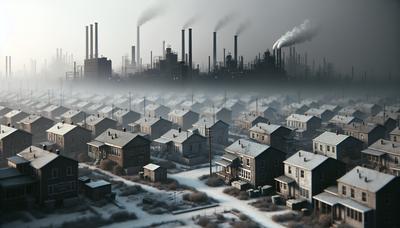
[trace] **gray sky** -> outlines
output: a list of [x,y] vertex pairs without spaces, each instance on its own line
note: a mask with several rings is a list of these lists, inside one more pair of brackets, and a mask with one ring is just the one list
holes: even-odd
[[[0,0],[0,66],[4,66],[4,55],[12,55],[14,68],[22,69],[24,64],[29,67],[29,59],[36,59],[40,67],[45,58],[50,59],[55,53],[55,49],[59,47],[75,56],[78,62],[84,58],[85,50],[85,41],[84,26],[95,21],[99,23],[99,53],[112,59],[114,68],[118,69],[122,55],[129,54],[131,45],[136,42],[136,24],[141,12],[150,7],[162,3],[165,8],[163,14],[142,26],[142,56],[144,64],[149,62],[151,49],[156,56],[162,53],[162,41],[165,40],[176,52],[180,53],[180,31],[184,23],[194,15],[198,15],[198,20],[193,26],[193,40],[194,62],[206,66],[208,56],[212,54],[212,34],[217,20],[230,13],[235,13],[232,21],[218,33],[218,56],[222,57],[222,47],[233,50],[233,36],[241,22],[249,20],[251,25],[239,38],[239,54],[244,55],[245,61],[272,46],[275,40],[292,28],[307,19],[321,27],[320,34],[311,41],[297,46],[297,50],[308,51],[309,59],[316,58],[317,65],[323,56],[333,62],[340,70],[349,72],[352,64],[358,69],[362,68],[368,71],[386,75],[390,72],[400,74],[400,1],[395,0],[225,0],[91,0]],[[4,67],[0,67],[2,73]]]

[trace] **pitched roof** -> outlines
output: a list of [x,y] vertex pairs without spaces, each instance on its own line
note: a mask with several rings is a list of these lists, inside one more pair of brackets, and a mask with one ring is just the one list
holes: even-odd
[[142,168],[154,171],[155,170],[159,168],[160,168],[160,166],[152,163],[150,163],[146,165]]
[[346,184],[352,186],[371,192],[377,192],[395,178],[395,176],[389,174],[378,172],[378,171],[359,166],[357,166],[340,178],[339,177],[338,181]]
[[395,142],[387,140],[381,139],[377,141],[369,146],[368,149],[391,154],[400,155],[400,142]]
[[204,117],[200,119],[198,119],[200,120],[193,124],[193,127],[200,128],[205,128],[203,127],[209,128],[215,126],[217,124],[222,124],[228,126],[229,126],[228,124],[220,120],[215,120],[215,124],[214,121],[212,118],[208,118]]
[[302,150],[299,150],[299,151],[290,157],[286,160],[283,162],[285,163],[299,167],[303,168],[307,170],[313,170],[327,160],[328,160],[328,157],[310,152]]
[[287,116],[287,120],[292,121],[307,122],[313,118],[317,118],[317,117],[310,115],[293,114],[291,114],[288,118]]
[[[168,132],[161,136],[161,138],[178,143],[182,143],[184,142],[194,134],[195,133],[193,133],[189,131],[183,131],[183,129],[180,133],[179,130],[175,129],[172,129],[168,131]],[[199,137],[204,137],[200,135],[199,135]]]
[[344,141],[345,140],[351,136],[341,134],[337,134],[332,132],[325,131],[325,132],[313,139],[313,141],[316,141],[332,145],[337,145]]
[[25,159],[26,160],[30,161],[30,165],[36,169],[39,169],[45,166],[49,163],[61,155],[44,150],[35,146],[30,146],[32,147],[29,147],[17,154],[17,156],[19,156]]
[[58,123],[46,131],[57,135],[64,135],[76,128],[78,127],[76,125],[72,125],[64,123]]
[[137,137],[142,137],[142,135],[128,132],[121,131],[109,128],[97,137],[96,136],[95,141],[103,142],[104,144],[122,148],[123,147],[129,143]]
[[271,134],[277,130],[283,127],[284,126],[274,124],[262,123],[258,123],[249,129],[252,131],[264,134]]
[[355,117],[351,116],[336,115],[330,120],[328,121],[331,123],[348,124],[352,122],[352,121],[356,119]]
[[224,150],[231,153],[235,153],[247,155],[252,157],[256,157],[262,153],[270,148],[270,146],[263,144],[258,143],[245,139],[239,139],[233,143]]
[[4,125],[0,125],[0,140],[8,136],[17,131],[18,131],[18,129],[10,127]]

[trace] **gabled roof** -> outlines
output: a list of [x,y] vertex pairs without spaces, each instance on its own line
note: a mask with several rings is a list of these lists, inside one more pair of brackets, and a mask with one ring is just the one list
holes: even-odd
[[328,121],[331,123],[348,124],[352,122],[354,120],[356,120],[356,118],[352,116],[335,115],[331,120]]
[[[172,129],[168,131],[168,132],[161,136],[161,138],[165,139],[168,141],[172,141],[176,143],[183,143],[193,135],[195,133],[193,133],[189,131],[180,131],[176,129]],[[204,137],[200,135],[197,136],[205,138]]]
[[270,146],[263,144],[258,143],[245,139],[239,139],[226,148],[225,147],[225,151],[232,153],[241,154],[246,155],[252,157],[256,157],[270,148]]
[[304,123],[309,121],[313,118],[319,118],[311,115],[292,114],[288,117],[287,116],[287,120],[292,121],[297,121],[302,122]]
[[381,139],[377,141],[369,146],[368,149],[371,150],[379,151],[380,152],[393,154],[399,156],[400,154],[400,142],[395,142],[383,139]]
[[75,110],[70,110],[61,115],[62,118],[69,118],[82,114],[84,114],[83,111]]
[[357,166],[340,178],[339,177],[338,182],[341,182],[347,185],[353,186],[357,188],[371,192],[377,192],[385,186],[396,177],[389,174],[378,172],[378,171],[359,166]]
[[102,142],[107,145],[109,145],[117,147],[122,148],[129,143],[138,137],[148,140],[145,138],[140,134],[133,133],[121,131],[109,128],[97,137],[96,136],[95,141]]
[[264,134],[268,134],[269,135],[281,128],[286,128],[280,125],[273,124],[267,123],[257,123],[257,124],[250,128],[250,131],[256,132]]
[[114,120],[110,119],[106,117],[99,116],[93,115],[92,115],[86,118],[86,125],[90,125],[91,126],[96,125],[103,121],[108,121],[117,122]]
[[328,157],[310,152],[302,150],[300,150],[283,162],[290,165],[292,165],[308,170],[313,170],[327,160],[328,160]]
[[153,171],[158,169],[159,167],[160,169],[160,166],[152,163],[150,163],[146,165],[142,168]]
[[204,117],[200,119],[198,119],[200,120],[193,124],[193,127],[198,128],[210,128],[217,125],[221,124],[226,126],[229,127],[229,124],[228,124],[223,121],[219,120],[215,120],[215,124],[214,121],[212,118],[208,118]]
[[0,140],[8,136],[17,131],[18,131],[18,129],[10,127],[4,125],[0,125]]
[[9,112],[4,115],[4,117],[9,118],[11,118],[17,115],[22,113],[23,114],[29,115],[28,114],[20,110],[13,110]]
[[172,111],[167,115],[170,115],[175,116],[182,117],[188,114],[189,113],[193,113],[197,114],[197,113],[190,110],[184,109],[176,109]]
[[40,169],[48,164],[59,156],[58,154],[50,152],[34,146],[30,146],[32,147],[29,147],[17,154],[17,156],[19,156],[30,162],[31,166],[36,169]]
[[395,135],[400,135],[400,128],[398,127],[396,128],[392,131],[391,130],[390,134]]
[[143,117],[141,118],[135,122],[135,124],[151,126],[162,120],[163,121],[171,122],[169,121],[161,118],[151,117]]
[[46,131],[57,135],[64,135],[68,133],[77,127],[76,125],[72,125],[64,123],[58,123]]
[[324,143],[332,145],[337,145],[344,141],[345,140],[351,136],[341,134],[337,134],[332,132],[325,131],[325,132],[313,139],[313,141],[321,142]]
[[119,109],[121,110],[117,110],[114,114],[114,116],[118,118],[118,117],[122,117],[128,115],[133,115],[140,116],[140,114],[131,110],[123,109]]
[[344,126],[343,129],[349,131],[356,132],[369,133],[373,130],[380,127],[384,128],[380,125],[374,124],[356,123],[352,123],[354,124],[349,124]]
[[18,123],[27,124],[31,124],[37,121],[38,120],[42,119],[46,119],[50,121],[52,121],[42,116],[36,114],[32,114],[27,117],[18,122]]

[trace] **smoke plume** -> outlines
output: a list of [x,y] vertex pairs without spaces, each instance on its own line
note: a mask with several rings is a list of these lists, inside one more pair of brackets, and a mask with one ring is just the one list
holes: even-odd
[[196,15],[192,17],[187,20],[183,26],[183,29],[186,29],[196,23],[199,18],[199,17],[200,16]]
[[247,21],[242,22],[237,29],[236,34],[236,35],[240,35],[241,34],[251,26],[251,21],[249,20],[245,20]]
[[230,14],[229,14],[220,19],[217,23],[215,27],[214,32],[216,32],[227,25],[228,24],[234,19],[234,14],[232,13]]
[[141,26],[147,22],[155,18],[163,13],[165,8],[164,4],[157,4],[143,11],[138,20],[137,25],[140,26]]
[[305,42],[310,41],[313,37],[317,35],[319,29],[315,26],[312,26],[309,20],[307,19],[300,25],[295,27],[290,31],[287,32],[274,43],[273,48],[274,49],[278,49],[283,47]]

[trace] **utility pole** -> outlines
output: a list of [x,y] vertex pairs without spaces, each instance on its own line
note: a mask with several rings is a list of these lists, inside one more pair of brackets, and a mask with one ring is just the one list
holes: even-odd
[[209,174],[211,178],[212,175],[212,152],[211,137],[211,128],[209,128],[211,127],[207,128],[208,135],[209,145]]

